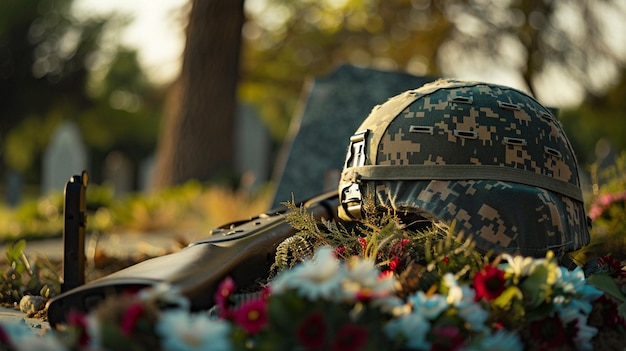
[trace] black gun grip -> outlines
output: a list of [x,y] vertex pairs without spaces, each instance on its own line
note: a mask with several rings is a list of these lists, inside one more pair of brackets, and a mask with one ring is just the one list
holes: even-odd
[[63,282],[61,285],[61,292],[67,291],[82,285],[85,283],[85,241],[86,215],[86,190],[88,179],[87,172],[83,171],[81,175],[75,175],[70,178],[65,187],[63,241],[64,246],[63,267]]

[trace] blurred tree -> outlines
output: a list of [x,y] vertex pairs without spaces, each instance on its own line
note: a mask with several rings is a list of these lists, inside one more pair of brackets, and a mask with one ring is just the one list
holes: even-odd
[[[246,2],[247,18],[242,30],[244,41],[239,95],[243,100],[255,103],[279,143],[283,138],[306,77],[326,74],[341,62],[392,70],[400,70],[419,75],[439,75],[486,79],[497,82],[504,76],[542,99],[547,95],[562,97],[562,101],[579,103],[586,94],[601,95],[619,73],[619,67],[626,62],[626,56],[613,34],[624,31],[621,23],[626,16],[626,8],[620,0],[593,2],[589,0],[553,1],[513,0],[508,1],[484,0],[268,0]],[[177,107],[164,126],[159,152],[158,173],[160,185],[175,184],[190,178],[207,180],[219,174],[228,173],[232,164],[232,144],[233,88],[237,73],[239,31],[242,1],[218,5],[216,1],[194,2],[191,12]],[[566,88],[561,95],[556,87]]]
[[39,183],[41,154],[56,126],[64,119],[70,119],[79,123],[85,141],[91,151],[93,180],[98,180],[100,164],[105,154],[113,149],[121,149],[135,160],[145,158],[154,148],[158,123],[159,110],[163,93],[148,82],[139,65],[135,52],[120,48],[115,39],[115,33],[127,20],[116,15],[105,18],[78,18],[72,12],[72,0],[8,0],[0,2],[0,150],[1,159],[0,173],[5,173],[8,169],[22,174],[31,185]]
[[194,0],[191,7],[187,30],[186,44],[183,55],[182,69],[174,100],[176,104],[166,116],[159,141],[154,186],[158,188],[179,184],[191,179],[197,179],[203,181],[213,181],[233,176],[234,154],[234,123],[236,107],[236,92],[239,74],[239,57],[241,42],[241,31],[244,20],[243,0]]
[[[40,149],[46,141],[45,137],[51,126],[44,122],[44,118],[55,106],[66,111],[88,107],[90,102],[85,90],[88,73],[86,62],[91,54],[98,50],[99,35],[104,25],[104,21],[80,22],[68,15],[71,1],[65,0],[34,0],[18,1],[10,0],[0,3],[0,117],[0,140],[3,146],[3,160],[5,165],[20,172],[24,172],[33,165],[34,153],[27,151]],[[23,153],[10,155],[6,153],[6,141],[13,128],[19,126],[19,134],[26,137],[22,141]]]
[[247,8],[249,21],[243,27],[244,45],[241,92],[244,99],[255,102],[280,141],[285,132],[305,76],[326,74],[340,62],[393,70],[400,70],[419,75],[442,75],[498,81],[505,77],[544,100],[549,95],[558,99],[549,103],[580,102],[586,93],[600,96],[620,75],[619,67],[626,63],[626,54],[619,34],[625,32],[626,5],[620,0],[593,1],[587,0],[552,1],[516,0],[505,1],[491,0],[306,0],[302,1],[269,0],[251,3]]

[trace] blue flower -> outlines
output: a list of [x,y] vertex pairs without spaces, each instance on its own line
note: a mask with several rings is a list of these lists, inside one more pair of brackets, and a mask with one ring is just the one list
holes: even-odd
[[392,339],[400,337],[407,341],[403,344],[408,348],[422,350],[429,350],[431,344],[426,339],[427,334],[429,331],[431,326],[427,319],[423,315],[416,313],[412,313],[393,320],[386,324],[384,329],[387,336]]
[[449,307],[448,303],[445,296],[439,294],[435,294],[428,296],[422,291],[418,291],[417,293],[410,296],[407,300],[413,305],[414,313],[419,314],[423,316],[428,320],[432,320],[436,319],[439,315]]
[[499,330],[493,334],[486,337],[480,341],[477,345],[473,345],[466,350],[471,351],[499,351],[503,350],[512,351],[521,351],[524,349],[524,345],[522,343],[518,334],[514,333],[504,330]]

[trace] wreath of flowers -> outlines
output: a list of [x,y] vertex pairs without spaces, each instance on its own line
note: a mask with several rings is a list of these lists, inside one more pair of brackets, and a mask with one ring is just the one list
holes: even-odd
[[301,212],[295,210],[290,222],[302,237],[316,248],[313,256],[299,257],[291,265],[278,258],[280,265],[255,292],[242,293],[229,277],[221,283],[214,296],[215,307],[208,311],[191,311],[188,300],[172,286],[158,285],[138,292],[112,296],[88,314],[70,312],[66,327],[38,335],[21,325],[0,324],[0,350],[73,350],[84,351],[127,350],[175,351],[198,350],[579,350],[623,350],[626,346],[626,277],[623,265],[609,255],[598,259],[591,273],[580,267],[571,270],[561,267],[552,252],[542,259],[504,254],[492,258],[475,253],[470,239],[452,235],[437,228],[427,233],[409,232],[393,217],[369,218],[354,228],[341,228],[331,222],[321,225]]

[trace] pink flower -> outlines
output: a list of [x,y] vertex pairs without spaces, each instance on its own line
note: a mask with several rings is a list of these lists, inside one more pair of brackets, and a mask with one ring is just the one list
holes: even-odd
[[605,210],[613,204],[620,201],[626,201],[626,191],[622,191],[617,193],[610,193],[599,196],[601,197],[596,198],[589,211],[589,216],[592,220],[596,220],[603,214]]
[[226,318],[230,317],[230,308],[231,306],[229,301],[230,297],[234,292],[236,288],[234,281],[231,277],[226,277],[219,285],[216,292],[215,291],[214,299],[218,308],[219,314],[221,318]]
[[144,312],[144,308],[140,303],[136,303],[129,306],[126,310],[122,319],[121,323],[120,328],[123,334],[127,336],[131,334],[135,327],[137,322],[143,313]]
[[256,298],[245,302],[244,302],[237,307],[233,314],[234,321],[249,334],[255,334],[264,328],[268,321],[266,301],[262,298]]

